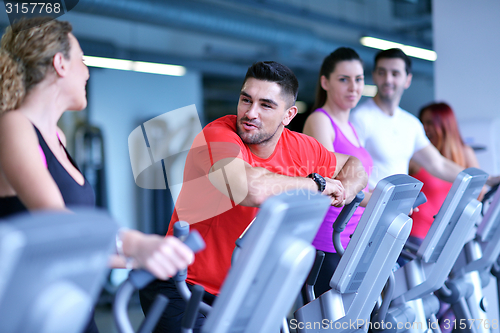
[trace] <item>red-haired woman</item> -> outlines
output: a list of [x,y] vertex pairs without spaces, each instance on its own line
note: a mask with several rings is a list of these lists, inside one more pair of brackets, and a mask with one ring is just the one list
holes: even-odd
[[[440,152],[445,157],[453,161],[464,168],[475,167],[479,168],[479,164],[472,148],[464,143],[459,132],[457,121],[452,109],[447,103],[433,103],[423,107],[420,111],[419,118],[423,125],[427,136],[431,142]],[[409,240],[413,243],[420,245],[429,230],[435,216],[438,212],[444,201],[453,183],[446,182],[431,175],[423,168],[411,159],[409,167],[409,174],[424,183],[422,190],[426,195],[428,200],[426,203],[419,206],[419,210],[414,212],[412,216],[413,221],[413,225]],[[452,321],[456,318],[448,305],[441,307],[438,317],[441,322]],[[493,177],[489,176],[487,185],[492,186],[500,181],[500,176]],[[441,329],[443,333],[448,333],[452,331],[445,325],[441,325]],[[484,190],[480,195],[479,201],[484,194]]]
[[[418,117],[423,124],[427,136],[431,142],[440,152],[445,157],[451,160],[464,168],[475,167],[479,168],[478,161],[472,148],[464,143],[459,132],[458,125],[452,108],[447,103],[432,103],[422,108]],[[433,217],[437,214],[445,199],[451,187],[452,183],[444,181],[433,176],[411,159],[409,169],[410,175],[424,183],[422,190],[427,197],[428,201],[419,207],[419,211],[413,213],[412,217],[413,221],[413,227],[410,236],[413,243],[420,244],[425,237],[434,219]]]

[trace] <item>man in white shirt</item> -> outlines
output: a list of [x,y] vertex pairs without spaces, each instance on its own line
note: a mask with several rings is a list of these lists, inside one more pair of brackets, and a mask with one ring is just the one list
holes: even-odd
[[354,110],[351,114],[350,120],[355,127],[361,143],[371,155],[373,160],[373,169],[369,181],[369,186],[372,190],[381,179],[394,174],[407,174],[409,162],[412,158],[434,176],[447,181],[452,182],[463,168],[442,156],[436,148],[430,143],[420,122],[416,117],[399,107],[400,100],[405,90],[410,86],[412,78],[410,58],[401,49],[390,49],[379,52],[375,58],[375,67],[373,73],[373,80],[377,87],[377,94]]

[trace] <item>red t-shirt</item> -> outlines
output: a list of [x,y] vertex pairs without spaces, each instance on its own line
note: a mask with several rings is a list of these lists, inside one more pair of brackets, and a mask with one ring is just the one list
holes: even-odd
[[[217,295],[231,265],[231,256],[237,239],[256,215],[258,208],[237,205],[243,197],[231,192],[230,184],[227,194],[223,194],[213,186],[208,178],[210,167],[216,162],[225,158],[235,158],[243,160],[255,167],[262,167],[274,173],[290,176],[305,177],[311,173],[316,172],[326,177],[333,177],[336,166],[336,156],[327,150],[316,140],[303,134],[284,129],[275,149],[270,158],[262,159],[254,155],[242,141],[236,131],[236,115],[230,115],[218,119],[207,125],[195,140],[187,157],[184,172],[184,180],[169,227],[168,234],[172,235],[174,223],[180,220],[188,222],[192,230],[198,230],[206,243],[206,249],[196,255],[195,262],[189,267],[187,282],[202,285],[208,293]],[[220,177],[224,176],[220,171]]]
[[434,220],[434,216],[438,213],[452,185],[452,183],[442,180],[433,176],[422,167],[418,172],[411,176],[423,182],[422,192],[424,193],[427,199],[427,202],[419,206],[419,211],[412,214],[413,226],[410,235],[422,239],[424,239]]

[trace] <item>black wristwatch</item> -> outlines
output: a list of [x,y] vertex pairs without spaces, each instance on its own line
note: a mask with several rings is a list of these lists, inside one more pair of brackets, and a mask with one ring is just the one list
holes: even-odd
[[317,184],[319,193],[324,191],[326,186],[326,182],[325,180],[320,174],[316,173],[312,173],[307,176],[307,177],[312,179]]

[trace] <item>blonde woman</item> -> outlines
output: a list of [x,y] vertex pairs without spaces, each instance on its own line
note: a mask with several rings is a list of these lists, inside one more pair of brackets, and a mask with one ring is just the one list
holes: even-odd
[[[66,138],[56,123],[66,110],[82,110],[87,104],[85,87],[90,74],[83,60],[83,53],[69,23],[45,18],[20,20],[7,29],[1,40],[0,61],[0,218],[25,211],[48,210],[68,210],[72,207],[94,207],[94,192],[66,150]],[[194,260],[192,251],[173,237],[163,237],[155,235],[146,235],[134,230],[121,231],[122,256],[115,256],[110,260],[113,267],[125,267],[126,256],[133,260],[133,266],[145,268],[161,279],[165,279],[184,268]],[[97,327],[91,318],[85,332],[97,332]]]

